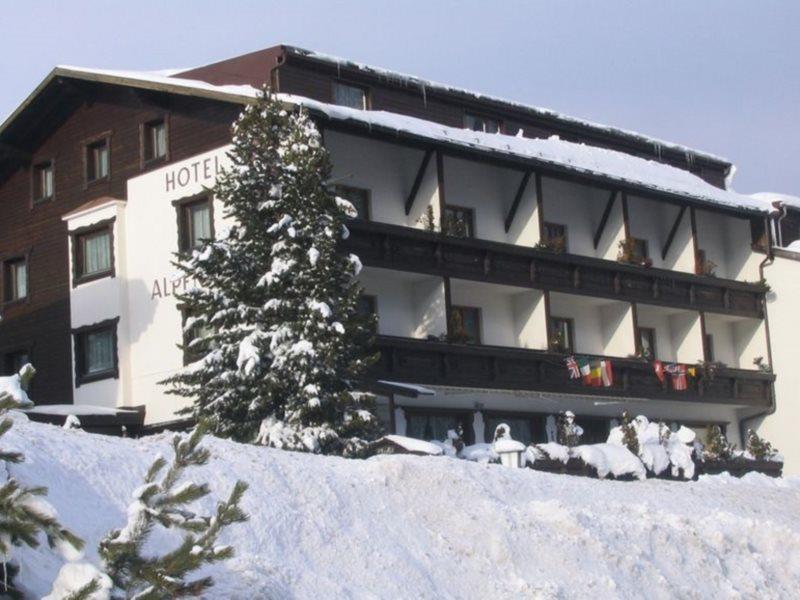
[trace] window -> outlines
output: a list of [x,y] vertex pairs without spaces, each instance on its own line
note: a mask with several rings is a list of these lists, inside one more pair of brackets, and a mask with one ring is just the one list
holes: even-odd
[[365,220],[369,220],[371,215],[370,206],[370,190],[341,185],[336,187],[335,192],[337,196],[350,202],[355,208],[357,212],[357,218]]
[[488,133],[500,133],[501,128],[501,124],[499,120],[493,118],[466,113],[464,119],[464,124],[465,128],[470,130]]
[[453,306],[451,309],[451,336],[455,342],[481,344],[480,309],[475,307]]
[[114,272],[113,247],[113,220],[93,226],[86,230],[79,230],[73,233],[74,285],[107,276],[113,276]]
[[447,439],[448,430],[461,430],[466,444],[471,442],[473,435],[473,429],[469,413],[463,413],[416,411],[406,409],[406,436],[427,441],[434,440],[443,441]]
[[638,238],[631,238],[631,248],[633,255],[633,259],[640,261],[649,258],[649,250],[648,243],[646,240]]
[[3,358],[2,369],[1,376],[10,376],[18,373],[24,365],[30,362],[30,353],[26,350],[20,350],[6,353]]
[[213,226],[213,208],[211,198],[205,197],[200,199],[178,204],[179,218],[179,249],[183,252],[189,252],[200,247],[204,240],[214,239]]
[[142,130],[142,155],[144,163],[152,162],[163,159],[167,157],[167,127],[164,119],[149,122],[144,124]]
[[28,295],[28,267],[26,258],[16,258],[4,262],[3,266],[4,288],[4,302],[15,302],[25,299]]
[[705,360],[707,362],[715,362],[714,339],[712,334],[705,334],[705,344],[704,348]]
[[117,328],[118,318],[74,330],[75,354],[76,385],[88,383],[99,380],[118,377],[117,346]]
[[377,298],[373,295],[361,294],[357,302],[356,310],[358,315],[364,317],[377,316]]
[[767,231],[764,219],[751,219],[750,223],[751,237],[751,246],[753,250],[761,252],[766,252],[769,246]]
[[543,222],[543,242],[552,250],[559,252],[565,252],[567,248],[567,229],[566,225],[549,222]]
[[51,199],[54,195],[54,169],[52,160],[35,165],[33,169],[33,202],[39,202]]
[[574,353],[574,322],[571,318],[555,317],[550,317],[551,338],[550,349],[555,352],[570,354]]
[[185,366],[203,358],[208,350],[208,342],[203,343],[202,341],[214,333],[214,329],[210,326],[200,321],[189,313],[189,310],[182,310],[183,344],[183,361]]
[[639,332],[640,349],[642,357],[650,360],[655,359],[657,355],[656,342],[656,333],[654,328],[640,327]]
[[108,137],[86,145],[86,181],[89,183],[109,177],[110,166],[109,155],[109,148]]
[[368,101],[367,90],[361,87],[347,84],[340,82],[333,82],[333,103],[337,105],[364,110],[368,109]]
[[474,238],[474,209],[448,205],[445,209],[444,230],[445,234],[453,237],[466,238]]

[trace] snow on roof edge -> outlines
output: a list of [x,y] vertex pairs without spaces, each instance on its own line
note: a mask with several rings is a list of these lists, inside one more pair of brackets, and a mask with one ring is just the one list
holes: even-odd
[[[414,117],[381,111],[366,111],[328,104],[299,96],[279,94],[285,102],[318,111],[330,118],[342,122],[355,121],[368,127],[383,127],[396,133],[405,133],[431,140],[472,149],[499,153],[520,158],[548,163],[573,172],[613,179],[615,183],[642,186],[654,191],[683,197],[731,209],[763,213],[768,211],[763,202],[751,197],[714,187],[687,171],[618,151],[564,141],[554,137],[545,140],[478,132],[446,126]],[[55,77],[65,76],[173,91],[199,92],[206,96],[234,102],[251,102],[260,91],[248,85],[215,85],[200,81],[165,76],[158,73],[85,68],[70,66],[60,66],[55,68],[19,108],[0,127],[0,134],[43,87]]]
[[442,83],[397,71],[370,65],[324,53],[314,51],[296,46],[284,44],[283,47],[296,55],[343,67],[362,71],[367,73],[392,79],[401,80],[424,89],[432,89],[469,96],[475,99],[503,104],[514,108],[532,112],[536,114],[602,132],[629,138],[658,147],[662,147],[704,158],[712,161],[730,166],[734,166],[730,159],[711,153],[695,149],[685,145],[657,138],[638,132],[618,127],[606,125],[586,119],[571,116],[549,108],[532,105],[517,101],[478,92]]

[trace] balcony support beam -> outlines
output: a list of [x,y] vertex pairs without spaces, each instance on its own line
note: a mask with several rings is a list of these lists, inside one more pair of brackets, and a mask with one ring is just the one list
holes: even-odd
[[417,196],[433,152],[432,150],[427,150],[425,153],[417,173],[410,192],[405,203],[405,214],[409,215]]
[[679,210],[678,214],[674,223],[670,230],[665,244],[662,250],[662,260],[665,260],[673,242],[683,218],[684,214],[686,211],[686,207],[682,206]]
[[605,229],[616,199],[617,191],[612,191],[610,195],[603,213],[597,230],[595,233],[593,241],[594,248],[597,249]]
[[532,173],[531,171],[527,171],[523,175],[505,221],[505,232],[508,233],[513,222],[526,189]]

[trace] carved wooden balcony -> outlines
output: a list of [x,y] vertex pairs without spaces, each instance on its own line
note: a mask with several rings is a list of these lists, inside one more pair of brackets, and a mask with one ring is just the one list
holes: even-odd
[[350,235],[345,244],[346,249],[357,254],[364,265],[479,281],[672,307],[763,319],[766,287],[759,283],[749,283],[711,277],[704,277],[671,270],[633,266],[613,261],[568,254],[560,254],[515,245],[482,240],[448,237],[441,234],[407,227],[371,222],[353,221],[348,224]]
[[682,391],[673,390],[667,377],[664,385],[659,381],[650,362],[636,359],[612,358],[614,383],[612,387],[592,387],[583,384],[581,380],[569,380],[563,355],[551,352],[482,345],[469,345],[378,335],[376,346],[382,356],[369,373],[373,378],[427,385],[440,385],[508,390],[525,390],[590,396],[644,398],[648,399],[768,407],[771,403],[774,374],[759,371],[719,368],[711,378],[702,376],[688,379],[688,390]]

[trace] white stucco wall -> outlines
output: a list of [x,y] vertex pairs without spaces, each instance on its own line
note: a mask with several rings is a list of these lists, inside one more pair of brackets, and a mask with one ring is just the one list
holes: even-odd
[[694,250],[691,232],[691,223],[688,210],[684,211],[666,257],[662,259],[662,251],[680,212],[680,207],[635,196],[628,195],[628,208],[630,231],[632,237],[647,240],[650,257],[655,267],[694,273]]
[[759,263],[765,257],[751,250],[751,239],[750,224],[748,220],[718,214],[701,210],[695,210],[696,219],[698,246],[701,250],[705,250],[707,258],[717,264],[715,275],[719,277],[744,281],[759,281]]

